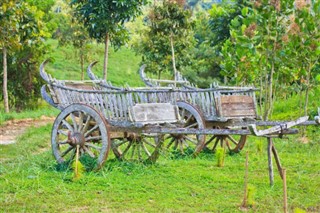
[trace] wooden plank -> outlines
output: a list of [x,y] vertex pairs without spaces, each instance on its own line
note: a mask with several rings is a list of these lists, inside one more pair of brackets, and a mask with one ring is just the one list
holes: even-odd
[[241,95],[233,95],[227,96],[223,95],[222,97],[221,95],[221,104],[230,103],[250,103],[254,104],[253,98],[249,96]]
[[176,105],[173,105],[169,103],[147,103],[143,104],[137,104],[130,109],[130,115],[131,121],[135,122],[144,123],[142,124],[164,123],[168,122],[170,123],[179,121],[178,120],[177,114],[177,109]]
[[244,110],[236,109],[223,109],[222,113],[221,114],[222,117],[256,117],[255,110],[251,109],[253,110],[249,110],[243,109]]

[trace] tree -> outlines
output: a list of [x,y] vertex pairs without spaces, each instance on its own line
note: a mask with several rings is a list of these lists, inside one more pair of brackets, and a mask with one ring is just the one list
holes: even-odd
[[[220,64],[225,62],[220,53],[223,45],[226,40],[230,38],[230,33],[231,21],[236,17],[241,14],[241,10],[244,6],[242,1],[223,1],[219,4],[213,4],[209,10],[196,13],[195,20],[195,26],[194,30],[196,42],[196,47],[190,50],[192,59],[189,66],[186,68],[187,72],[186,76],[199,86],[202,87],[207,87],[214,82],[222,82],[227,83],[228,78],[224,77],[224,73],[221,73],[221,69]],[[238,20],[238,25],[241,25],[241,19]]]
[[309,95],[310,89],[312,85],[312,78],[317,77],[314,75],[312,75],[312,71],[316,69],[316,65],[319,63],[320,55],[320,28],[319,30],[320,22],[320,2],[315,1],[312,5],[310,1],[299,1],[295,0],[295,7],[288,24],[288,33],[285,38],[290,41],[288,44],[289,54],[292,56],[290,62],[295,65],[295,67],[299,69],[300,76],[302,79],[300,83],[304,85],[305,93],[304,114],[307,115],[308,113],[308,107]]
[[75,15],[81,23],[83,23],[88,32],[90,37],[95,39],[99,42],[104,41],[105,46],[104,63],[103,75],[104,79],[107,79],[108,51],[109,43],[109,39],[112,44],[118,47],[124,44],[128,39],[128,33],[124,26],[124,23],[138,16],[141,12],[141,7],[148,1],[144,0],[135,0],[137,1],[125,0],[116,1],[110,0],[72,0],[71,4],[74,8]]
[[[181,67],[181,65],[187,62],[187,55],[186,51],[191,44],[192,46],[192,32],[191,12],[184,8],[184,1],[168,1],[168,0],[152,6],[145,23],[148,28],[141,34],[143,35],[140,42],[135,47],[136,51],[143,55],[143,63],[147,63],[147,69],[152,71],[158,74],[158,78],[160,78],[161,74],[164,70],[173,70],[174,78],[176,81],[177,68]],[[180,60],[177,62],[177,57]]]
[[[287,16],[285,12],[288,6],[284,4],[282,6],[279,0],[264,0],[262,1],[247,2],[248,7],[244,7],[241,11],[242,14],[238,16],[231,21],[231,37],[225,44],[225,48],[228,43],[233,43],[234,51],[224,51],[224,57],[237,61],[234,65],[234,71],[239,70],[240,77],[247,76],[246,78],[250,77],[254,83],[259,78],[261,83],[260,88],[265,91],[264,98],[264,119],[268,120],[270,114],[272,109],[275,95],[274,84],[275,77],[280,75],[283,64],[282,60],[285,58],[284,52],[285,46],[282,39],[285,34],[286,30],[284,19]],[[227,64],[223,68],[226,72],[228,69]],[[252,69],[257,70],[251,74]],[[263,81],[266,84],[262,85]]]
[[57,6],[56,10],[59,10],[60,12],[56,14],[55,18],[60,21],[54,34],[54,38],[58,39],[59,43],[59,47],[60,46],[71,44],[74,47],[76,56],[79,60],[81,68],[81,74],[80,79],[84,81],[84,74],[85,70],[84,63],[89,60],[90,56],[89,52],[90,50],[90,45],[91,40],[88,33],[82,24],[78,22],[76,18],[72,16],[72,11],[68,4],[64,3],[65,2],[60,2]]
[[20,4],[16,3],[16,1],[12,0],[4,0],[0,5],[0,45],[2,49],[3,59],[3,90],[4,108],[6,113],[10,112],[9,111],[9,105],[7,85],[8,72],[7,68],[7,64],[8,50],[15,47],[19,46],[18,28],[17,26],[19,22],[19,17],[22,13]]
[[38,10],[37,7],[28,5],[26,2],[8,0],[3,2],[0,8],[0,31],[0,44],[2,48],[2,62],[4,66],[2,83],[3,83],[5,111],[8,112],[10,106],[16,105],[25,106],[29,103],[34,103],[39,95],[39,83],[38,78],[34,77],[38,74],[38,61],[45,52],[46,47],[43,43],[43,38],[50,36],[46,30],[45,26],[41,20],[44,14],[43,12]]

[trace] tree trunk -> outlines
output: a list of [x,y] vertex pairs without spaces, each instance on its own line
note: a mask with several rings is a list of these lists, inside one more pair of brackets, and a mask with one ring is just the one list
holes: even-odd
[[260,88],[259,101],[259,105],[261,116],[263,111],[263,108],[262,104],[263,90],[263,75],[261,75],[260,78]]
[[6,113],[9,113],[9,103],[8,99],[7,82],[7,51],[6,47],[3,47],[3,94],[4,104],[4,108]]
[[109,34],[107,31],[105,38],[105,46],[104,61],[103,75],[103,79],[107,80],[107,74],[108,58],[109,42]]
[[308,68],[306,82],[305,100],[304,107],[304,116],[307,116],[308,112],[308,108],[309,96],[310,78],[311,74],[311,66],[309,63]]
[[175,54],[173,40],[173,36],[171,32],[170,39],[171,46],[172,56],[172,62],[174,73],[174,85],[176,88],[177,74],[175,59]]
[[80,52],[80,57],[81,71],[81,80],[84,80],[84,54],[82,53],[84,53],[81,49]]
[[264,119],[266,122],[269,118],[270,113],[272,109],[273,103],[273,81],[274,67],[275,65],[273,60],[272,59],[271,66],[271,70],[269,75],[268,84],[268,94],[267,101],[266,105],[267,105],[264,117]]

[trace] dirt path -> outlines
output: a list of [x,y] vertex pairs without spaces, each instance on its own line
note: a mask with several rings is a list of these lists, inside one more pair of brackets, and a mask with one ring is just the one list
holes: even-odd
[[55,118],[43,116],[39,119],[31,119],[31,118],[19,120],[11,120],[6,122],[2,125],[0,127],[0,145],[5,145],[12,144],[16,142],[16,138],[22,134],[30,127],[39,127],[45,125],[49,123],[53,123],[53,122]]

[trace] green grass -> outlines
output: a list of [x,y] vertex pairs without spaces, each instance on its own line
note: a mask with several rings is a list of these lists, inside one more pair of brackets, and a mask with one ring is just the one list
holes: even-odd
[[[249,185],[254,188],[253,199],[255,203],[248,212],[282,212],[282,182],[275,169],[275,183],[274,187],[269,187],[266,150],[266,140],[252,137],[241,154],[227,155],[225,159],[224,167],[217,167],[217,160],[215,155],[202,153],[197,159],[187,158],[173,159],[166,156],[161,156],[155,165],[146,165],[117,161],[111,153],[106,164],[98,173],[85,173],[79,181],[72,181],[73,173],[68,170],[59,170],[50,150],[50,135],[51,125],[38,128],[32,128],[19,138],[18,143],[0,147],[1,164],[0,169],[0,212],[31,212],[35,211],[48,212],[204,212],[241,212],[240,208],[244,192],[245,152],[249,151]],[[287,170],[288,199],[290,211],[297,208],[316,212],[320,212],[320,199],[318,191],[320,187],[320,162],[319,158],[320,144],[319,138],[311,139],[309,144],[298,143],[293,136],[288,140],[274,140],[283,165]],[[257,152],[257,143],[262,143],[262,152]]]
[[[108,81],[111,81],[114,85],[123,86],[128,83],[131,86],[142,86],[144,85],[140,78],[138,73],[141,57],[134,54],[134,52],[128,48],[124,47],[118,51],[114,51],[113,48],[110,48],[109,56],[108,73]],[[80,80],[81,76],[81,68],[79,60],[75,53],[75,50],[70,46],[58,46],[58,42],[55,40],[49,40],[48,43],[53,47],[54,51],[46,56],[48,58],[52,58],[53,62],[49,63],[46,70],[54,77],[57,79]],[[88,58],[85,64],[85,72],[89,64],[94,61],[99,61],[97,65],[94,66],[93,70],[95,74],[101,77],[102,75],[103,66],[104,46],[100,44],[93,43],[89,45],[87,54],[86,54]],[[85,79],[88,79],[86,72],[85,74]]]
[[[276,100],[274,107],[273,113],[271,119],[274,120],[292,120],[304,115],[304,108],[305,94],[299,94],[288,98],[285,100]],[[311,90],[309,95],[308,114],[311,117],[308,119],[313,119],[316,114],[317,116],[318,112],[318,107],[320,107],[320,103],[319,99],[320,95],[320,85],[318,85]]]

